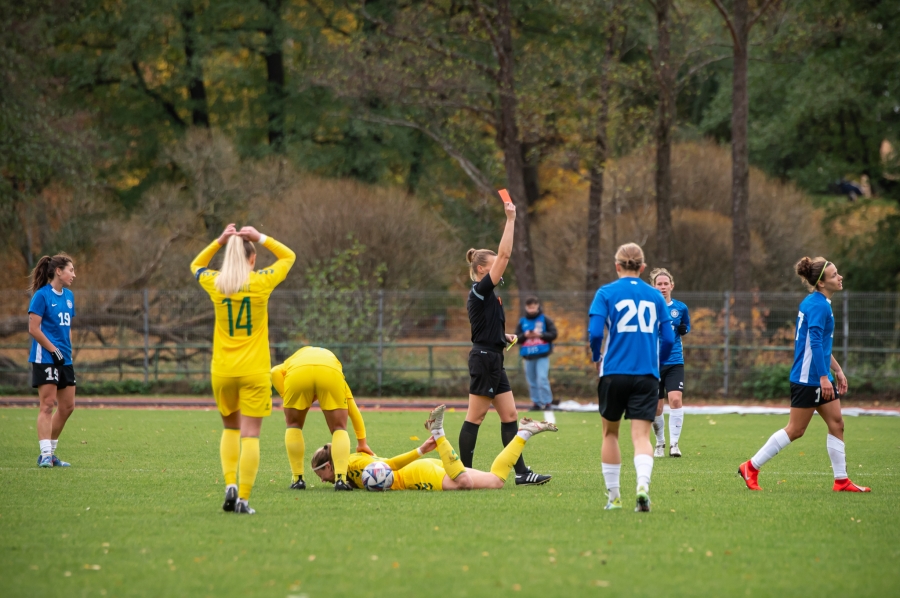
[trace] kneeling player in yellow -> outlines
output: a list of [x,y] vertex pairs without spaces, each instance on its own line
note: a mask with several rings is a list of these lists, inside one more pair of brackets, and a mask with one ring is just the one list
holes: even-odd
[[305,446],[302,430],[308,412],[313,402],[318,401],[332,436],[334,452],[335,491],[351,491],[353,486],[346,482],[347,465],[350,454],[350,441],[346,430],[348,414],[352,422],[357,439],[357,453],[374,455],[367,444],[364,422],[343,374],[341,363],[333,353],[323,348],[308,346],[300,349],[284,362],[271,370],[272,383],[283,399],[283,407],[287,428],[285,435],[285,444],[293,476],[291,489],[306,489],[303,478]]
[[[384,461],[394,472],[394,481],[390,490],[414,490],[445,491],[483,489],[499,489],[503,487],[510,472],[531,436],[546,431],[557,431],[557,426],[547,422],[537,422],[524,417],[520,422],[517,435],[501,452],[493,462],[490,473],[464,467],[456,452],[446,438],[443,428],[443,417],[446,406],[442,405],[434,409],[425,424],[432,437],[416,450]],[[326,445],[316,451],[311,461],[314,470],[322,481],[329,482],[334,480],[334,466],[331,445]],[[361,476],[365,467],[377,459],[369,455],[357,453],[350,456],[347,479],[358,488],[362,488]],[[419,459],[418,457],[436,448],[441,459]]]
[[[212,390],[225,428],[220,443],[220,455],[226,488],[223,510],[243,514],[256,513],[247,503],[258,472],[260,459],[259,438],[262,420],[271,413],[270,357],[267,308],[269,297],[276,286],[285,279],[295,259],[295,254],[286,246],[248,226],[238,230],[230,223],[218,239],[205,248],[191,263],[191,270],[214,304],[215,318],[211,371]],[[254,241],[270,250],[279,260],[261,271],[254,271],[257,255]],[[227,247],[220,272],[208,268],[211,259],[223,245]]]

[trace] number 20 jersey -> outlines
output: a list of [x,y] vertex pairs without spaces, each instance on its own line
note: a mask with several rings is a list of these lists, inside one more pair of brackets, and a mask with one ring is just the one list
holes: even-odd
[[270,237],[266,237],[261,244],[271,251],[278,259],[274,264],[262,270],[251,272],[247,284],[237,293],[227,296],[220,293],[214,284],[219,272],[207,268],[212,257],[221,248],[215,240],[195,258],[191,265],[191,270],[212,301],[215,309],[215,323],[211,369],[211,374],[220,377],[237,377],[269,373],[271,368],[267,311],[269,298],[275,287],[285,279],[295,260],[295,252]]
[[663,297],[658,290],[636,277],[625,277],[601,287],[597,292],[589,312],[590,316],[599,316],[606,321],[607,334],[604,340],[601,376],[614,374],[635,375],[651,375],[659,379],[659,352],[660,326],[671,326],[671,318]]

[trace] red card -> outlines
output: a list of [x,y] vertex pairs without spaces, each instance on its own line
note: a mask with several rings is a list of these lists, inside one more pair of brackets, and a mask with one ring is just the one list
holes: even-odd
[[498,192],[501,198],[504,203],[512,203],[511,197],[506,189],[500,189]]

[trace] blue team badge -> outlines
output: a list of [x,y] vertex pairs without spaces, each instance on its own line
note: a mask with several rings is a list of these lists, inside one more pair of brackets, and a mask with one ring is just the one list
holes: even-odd
[[671,317],[674,318],[678,317],[679,313],[680,312],[676,309],[672,309],[670,312]]
[[71,300],[67,300],[67,305],[69,309],[72,309],[73,305]]

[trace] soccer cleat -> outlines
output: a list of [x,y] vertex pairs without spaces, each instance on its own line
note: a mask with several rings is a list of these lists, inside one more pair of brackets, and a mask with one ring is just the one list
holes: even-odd
[[515,479],[515,483],[517,486],[522,485],[541,485],[545,484],[551,480],[552,476],[537,474],[529,469],[527,473],[523,474],[516,474]]
[[759,470],[753,467],[751,461],[747,461],[739,466],[738,473],[744,480],[749,490],[761,490],[761,489],[758,483],[758,478]]
[[52,461],[53,467],[70,467],[71,465],[70,463],[62,461],[55,455],[52,455]]
[[650,512],[650,500],[649,493],[648,489],[644,486],[640,486],[637,491],[635,512]]
[[226,486],[225,499],[222,507],[224,511],[229,512],[235,511],[235,505],[238,499],[238,494],[236,486]]
[[430,431],[443,429],[443,419],[446,406],[444,405],[440,405],[432,410],[424,425],[426,430]]
[[302,475],[300,475],[297,480],[291,484],[290,489],[299,490],[305,490],[306,486],[305,482],[302,477]]
[[859,486],[851,481],[847,478],[834,481],[833,491],[838,492],[862,492],[864,493],[871,492],[871,488]]
[[256,513],[254,509],[249,506],[248,501],[243,499],[238,499],[234,507],[234,512],[237,514],[245,514],[252,515]]
[[654,457],[665,457],[665,445],[664,443],[662,444],[657,444],[655,447],[654,453]]
[[38,466],[42,468],[50,468],[53,466],[52,455],[40,455],[38,462]]
[[556,432],[558,429],[556,425],[545,421],[535,421],[529,418],[522,418],[519,423],[518,430],[525,430],[529,432],[533,435],[541,432],[548,431]]
[[682,455],[677,443],[675,443],[670,446],[669,455],[671,457],[681,457]]
[[342,479],[339,479],[335,482],[334,487],[335,491],[352,491],[354,488]]
[[620,497],[617,497],[611,501],[608,501],[603,510],[622,510],[622,505]]

